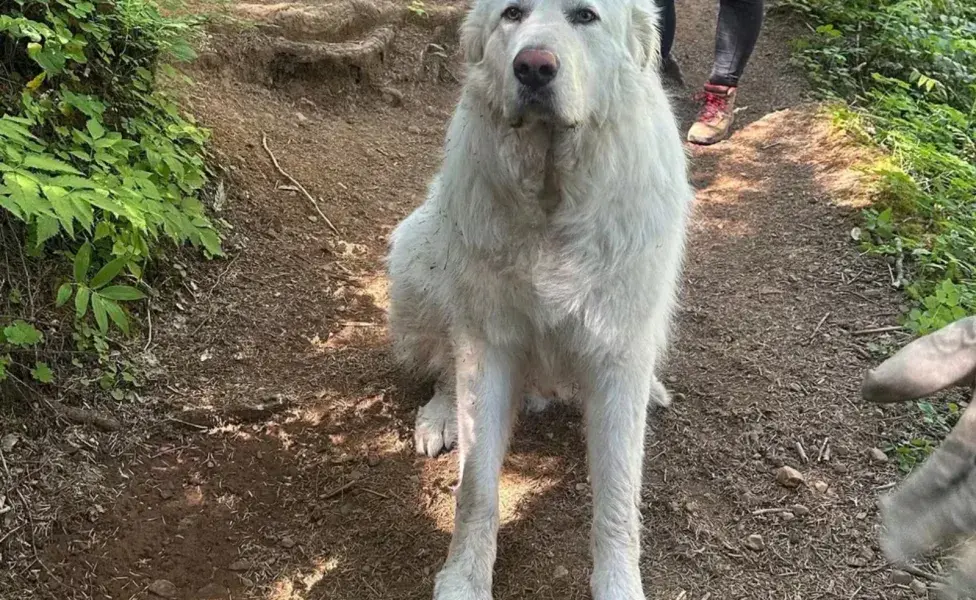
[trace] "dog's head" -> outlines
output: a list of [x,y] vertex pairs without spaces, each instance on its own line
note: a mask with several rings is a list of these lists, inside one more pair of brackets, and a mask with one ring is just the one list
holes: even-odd
[[515,127],[532,120],[542,120],[559,126],[572,127],[606,113],[615,95],[619,96],[620,74],[626,70],[637,72],[657,69],[660,53],[657,10],[652,0],[476,0],[462,27],[461,39],[469,74],[468,82]]

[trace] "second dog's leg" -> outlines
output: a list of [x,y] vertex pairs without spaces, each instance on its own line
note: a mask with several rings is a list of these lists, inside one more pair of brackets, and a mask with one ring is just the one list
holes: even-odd
[[498,499],[500,472],[512,425],[517,396],[521,391],[521,379],[514,356],[505,349],[491,347],[477,340],[463,340],[457,346],[457,399],[459,455],[459,481],[457,493],[454,530],[447,561],[435,581],[434,600],[490,600],[493,566],[496,555],[496,538],[499,521]]
[[585,399],[588,462],[593,492],[592,548],[594,565],[591,586],[594,600],[644,600],[639,568],[640,540],[639,500],[641,487],[643,448],[646,411],[653,376],[647,370],[643,361],[627,361],[631,363],[597,369],[587,387]]

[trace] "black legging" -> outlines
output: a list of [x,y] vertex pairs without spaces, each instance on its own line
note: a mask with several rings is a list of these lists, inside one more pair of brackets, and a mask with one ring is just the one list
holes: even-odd
[[[733,86],[737,85],[758,39],[763,21],[764,11],[763,0],[720,0],[713,69],[709,79],[710,84]],[[668,57],[674,41],[676,25],[675,0],[656,0],[662,12],[662,57]]]

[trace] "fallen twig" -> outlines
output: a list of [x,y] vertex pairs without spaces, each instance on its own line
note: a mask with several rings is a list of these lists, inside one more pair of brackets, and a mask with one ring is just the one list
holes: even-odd
[[357,480],[352,480],[332,490],[327,492],[321,496],[321,499],[326,500],[330,499],[338,495],[352,487],[357,483]]
[[169,417],[167,420],[202,431],[207,431],[210,427],[202,425],[179,419],[175,417]]
[[312,204],[316,211],[334,233],[341,234],[336,227],[320,208],[316,200],[302,185],[302,184],[284,170],[280,165],[277,159],[269,147],[267,141],[267,135],[262,133],[262,144],[277,170],[300,190]]
[[825,457],[825,453],[827,450],[827,445],[830,437],[825,437],[820,447],[817,459],[817,462],[822,462]]
[[891,332],[903,330],[903,327],[899,325],[890,326],[871,328],[853,331],[850,335],[857,336]]
[[794,441],[794,445],[803,463],[808,463],[809,459],[800,441]]
[[148,328],[147,341],[143,349],[144,353],[148,351],[152,343],[153,339],[153,333],[152,314],[151,303],[147,302],[147,318]]
[[827,312],[818,323],[810,336],[804,345],[808,345],[813,342],[815,337],[831,314],[830,312]]
[[752,512],[752,516],[758,516],[767,514],[787,512],[787,509],[779,507],[780,508],[770,508],[758,509]]
[[391,497],[366,487],[361,487],[360,489],[365,492],[373,495],[383,499],[389,499]]
[[54,400],[51,405],[57,414],[69,422],[78,425],[92,425],[104,431],[116,431],[122,428],[122,424],[114,417],[90,410],[77,407],[66,406]]

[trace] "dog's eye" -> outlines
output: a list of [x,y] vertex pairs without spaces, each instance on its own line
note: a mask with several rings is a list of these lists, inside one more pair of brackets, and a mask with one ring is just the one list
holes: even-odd
[[502,17],[507,20],[515,22],[522,20],[523,13],[521,9],[516,6],[508,6],[502,14]]
[[582,8],[573,12],[571,19],[574,24],[579,24],[583,25],[593,23],[599,19],[598,15],[592,9]]

